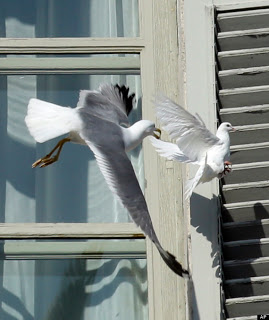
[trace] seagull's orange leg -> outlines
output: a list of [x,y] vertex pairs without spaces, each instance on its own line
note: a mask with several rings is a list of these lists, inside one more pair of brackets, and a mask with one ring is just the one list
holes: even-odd
[[[32,168],[34,168],[38,166],[42,168],[43,167],[47,166],[57,161],[58,159],[63,146],[65,142],[69,142],[72,140],[69,138],[65,138],[61,140],[56,144],[56,145],[51,151],[50,153],[45,156],[46,157],[41,158],[32,164]],[[57,150],[58,148],[58,150],[55,156],[52,156],[52,154]]]

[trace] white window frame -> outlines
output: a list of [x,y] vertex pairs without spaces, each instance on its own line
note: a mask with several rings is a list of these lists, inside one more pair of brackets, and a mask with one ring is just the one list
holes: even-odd
[[[44,53],[138,53],[140,57],[141,76],[143,99],[143,118],[155,120],[155,113],[152,101],[157,92],[162,91],[174,100],[183,104],[185,99],[184,64],[184,37],[182,16],[183,4],[176,0],[169,1],[139,0],[140,34],[139,38],[112,38],[105,39],[97,38],[71,38],[14,39],[0,38],[0,52],[6,54],[33,53],[31,54]],[[160,158],[148,141],[144,141],[144,158],[146,186],[145,195],[156,231],[164,247],[175,255],[186,268],[185,241],[185,220],[183,216],[182,187],[181,165]],[[157,251],[151,242],[147,241],[148,296],[149,304],[149,320],[171,319],[184,320],[188,318],[185,306],[185,280],[177,276],[164,264]],[[53,238],[62,239],[101,237],[116,238],[144,238],[142,232],[133,224],[67,224],[40,223],[36,224],[24,223],[6,223],[0,225],[0,238],[5,239]],[[8,74],[20,70],[23,62],[26,72],[43,73],[57,72],[56,68],[51,68],[46,58],[38,66],[34,62],[29,64],[27,60],[13,58],[8,64],[4,58],[0,68],[1,74]],[[86,73],[93,70],[97,66],[121,68],[122,73],[132,66],[133,72],[137,72],[137,58],[112,58],[109,63],[105,63],[97,57],[91,59],[92,63],[87,65],[86,60],[80,59],[77,66],[72,69],[79,67]],[[60,62],[59,73],[67,67],[66,62]],[[127,61],[122,66],[121,61]]]
[[[191,206],[185,206],[185,215],[189,214],[192,220],[189,230],[189,257],[193,279],[193,286],[190,300],[189,301],[189,309],[193,320],[203,319],[210,320],[222,319],[221,276],[220,278],[219,260],[218,217],[220,212],[218,202],[219,186],[216,179],[209,183],[198,186],[195,190],[195,194],[191,201]],[[215,132],[217,127],[215,87],[214,15],[215,9],[220,10],[237,9],[268,6],[269,0],[243,0],[239,1],[233,0],[191,0],[185,2],[184,12],[185,24],[186,55],[187,93],[187,109],[193,113],[198,112],[209,129]],[[190,169],[187,175],[193,176],[195,169]]]

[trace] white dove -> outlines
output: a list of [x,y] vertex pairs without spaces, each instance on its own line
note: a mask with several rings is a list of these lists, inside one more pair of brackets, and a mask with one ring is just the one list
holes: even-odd
[[[31,99],[28,106],[28,111],[25,121],[30,132],[36,141],[43,142],[64,134],[70,134],[67,138],[62,139],[50,153],[34,163],[33,167],[44,167],[58,160],[63,144],[68,141],[87,145],[94,153],[96,160],[109,188],[118,198],[129,213],[133,220],[151,240],[155,245],[166,264],[178,275],[188,277],[188,271],[183,268],[176,258],[162,247],[155,232],[145,199],[141,190],[131,163],[126,153],[140,144],[144,138],[151,135],[159,138],[160,131],[151,120],[141,120],[130,126],[127,116],[132,109],[134,94],[128,95],[129,89],[124,86],[104,84],[94,91],[86,90],[81,91],[77,107],[73,108],[64,107],[36,99]],[[55,156],[52,154],[58,150]]]
[[186,199],[190,197],[194,189],[198,184],[210,181],[215,177],[219,179],[223,177],[226,173],[231,171],[230,164],[230,141],[229,132],[236,130],[230,123],[225,122],[220,125],[215,136],[206,127],[204,122],[198,114],[194,116],[179,105],[164,96],[157,98],[156,105],[156,114],[164,130],[167,131],[172,139],[176,139],[176,144],[157,140],[152,137],[151,142],[161,156],[165,157],[170,160],[175,160],[181,162],[196,164],[200,166],[196,173],[195,177],[187,182],[185,189],[185,193]]

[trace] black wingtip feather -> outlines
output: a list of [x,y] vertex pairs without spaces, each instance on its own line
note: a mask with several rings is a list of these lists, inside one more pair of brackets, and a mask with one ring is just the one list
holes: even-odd
[[163,248],[156,245],[157,248],[160,254],[164,261],[170,269],[178,275],[185,278],[190,278],[189,272],[185,269],[182,266],[176,259],[176,257],[167,251],[166,252]]
[[133,102],[135,95],[135,93],[131,93],[133,94],[129,95],[129,88],[124,85],[119,86],[117,83],[114,87],[118,89],[119,93],[121,96],[126,107],[126,112],[127,116],[129,115],[133,108]]

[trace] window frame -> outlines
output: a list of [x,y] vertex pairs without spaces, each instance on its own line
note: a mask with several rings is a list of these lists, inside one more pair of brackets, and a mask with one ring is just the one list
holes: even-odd
[[[176,0],[166,2],[138,0],[139,10],[140,36],[136,38],[46,38],[16,39],[0,38],[0,52],[4,54],[23,54],[92,53],[137,53],[140,57],[140,66],[143,100],[143,118],[155,120],[155,114],[152,102],[154,96],[161,90],[176,101],[184,103],[185,89],[184,77],[185,73],[185,65],[181,61],[184,56],[184,32],[182,31],[183,19],[181,15],[183,11],[183,2]],[[164,247],[171,252],[186,266],[188,257],[184,254],[186,247],[186,220],[183,215],[182,186],[182,180],[181,165],[160,158],[148,141],[144,141],[144,155],[145,177],[146,184],[145,195],[155,228]],[[185,280],[172,273],[163,262],[153,244],[147,240],[148,298],[150,320],[167,319],[186,319],[186,293]],[[23,223],[0,224],[1,239],[42,239],[54,238],[61,239],[74,238],[78,239],[95,237],[100,238],[144,238],[142,232],[133,223],[125,224],[120,223],[110,224],[71,224],[67,223],[59,224],[40,223],[36,224]],[[0,72],[18,72],[18,68],[5,68],[0,66]],[[47,62],[44,62],[43,68],[35,69],[35,73],[47,71]],[[122,67],[119,60],[115,59],[115,69]],[[107,67],[107,63],[99,63]],[[17,66],[20,61],[15,61]]]

